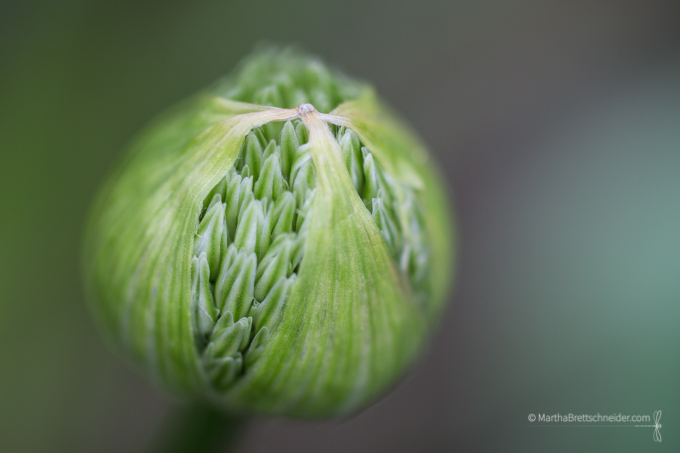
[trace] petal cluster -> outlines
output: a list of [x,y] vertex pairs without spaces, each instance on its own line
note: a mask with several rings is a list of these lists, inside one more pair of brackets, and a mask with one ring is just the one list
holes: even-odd
[[[197,346],[210,381],[219,392],[228,389],[262,353],[271,335],[278,325],[304,256],[316,180],[316,174],[308,142],[308,132],[302,121],[296,120],[283,124],[269,123],[250,132],[234,165],[206,197],[194,242],[194,256],[192,260],[192,310]],[[411,190],[395,181],[382,171],[370,152],[350,129],[336,127],[335,137],[354,188],[370,212],[400,270],[418,293],[421,276],[427,273],[427,247],[422,236],[422,217]]]

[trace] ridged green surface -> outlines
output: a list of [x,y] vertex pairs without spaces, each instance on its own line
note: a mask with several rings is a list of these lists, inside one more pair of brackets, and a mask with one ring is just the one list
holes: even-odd
[[[164,118],[143,135],[99,195],[88,229],[85,258],[86,278],[94,309],[113,342],[156,380],[173,392],[210,400],[225,408],[308,417],[343,414],[361,407],[395,381],[417,353],[439,313],[451,275],[451,225],[445,195],[421,145],[377,103],[369,88],[333,74],[317,61],[291,52],[266,52],[248,60],[238,73]],[[295,162],[278,157],[257,162],[257,154],[247,153],[249,131],[262,125],[264,135],[280,134],[284,124],[271,121],[292,119],[293,111],[271,110],[245,102],[296,108],[296,102],[316,101],[324,112],[335,107],[336,123],[352,131],[371,154],[370,159],[362,154],[363,182],[343,152],[344,129],[331,131],[317,112],[302,115],[310,136],[307,150],[315,177],[308,180],[301,196],[284,179],[276,179],[276,165],[288,172]],[[253,311],[276,287],[274,277],[263,277],[267,250],[249,239],[255,217],[269,213],[269,201],[287,193],[303,205],[306,191],[313,191],[306,208],[310,213],[301,261],[285,270],[287,296],[273,322]],[[263,173],[253,183],[253,208],[231,213],[229,178],[247,179],[245,172]],[[426,228],[422,259],[400,267],[399,259],[410,220]],[[250,277],[249,265],[259,273],[252,294],[231,289]],[[371,191],[371,165],[387,179],[380,194]],[[391,207],[380,200],[391,197],[398,222],[388,222],[382,212]],[[215,360],[227,361],[230,356],[246,362],[238,365],[213,366]],[[267,322],[268,341],[257,338],[258,323]],[[260,346],[256,359],[248,360],[248,349]],[[277,235],[259,235],[273,245]],[[272,260],[281,254],[285,247],[272,251]],[[389,242],[394,235],[401,245]],[[240,281],[232,272],[245,275]],[[225,218],[223,225],[212,218]]]

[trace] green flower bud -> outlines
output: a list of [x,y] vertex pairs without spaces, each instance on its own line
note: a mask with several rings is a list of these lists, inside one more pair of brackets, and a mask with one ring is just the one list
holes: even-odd
[[412,362],[439,318],[452,272],[452,229],[445,193],[422,145],[377,99],[369,87],[332,72],[315,59],[290,51],[268,51],[247,59],[238,72],[160,119],[135,143],[127,159],[112,176],[97,199],[86,237],[85,276],[94,311],[115,346],[158,382],[178,395],[209,401],[228,410],[307,417],[333,416],[357,410],[389,388]]

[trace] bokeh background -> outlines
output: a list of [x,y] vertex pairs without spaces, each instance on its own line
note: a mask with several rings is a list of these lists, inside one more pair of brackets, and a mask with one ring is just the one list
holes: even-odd
[[[79,280],[79,245],[89,204],[101,180],[119,158],[126,143],[150,118],[226,73],[259,42],[296,43],[350,74],[373,82],[382,96],[416,127],[433,151],[455,197],[460,230],[459,265],[452,302],[425,356],[392,394],[353,419],[320,423],[257,419],[247,430],[240,446],[241,452],[529,452],[605,452],[680,451],[680,71],[680,3],[676,1],[399,1],[279,1],[3,0],[0,13],[0,452],[136,452],[153,440],[172,410],[171,402],[103,346],[88,315]],[[652,442],[652,429],[536,428],[527,423],[528,413],[648,414],[663,409],[662,444]]]

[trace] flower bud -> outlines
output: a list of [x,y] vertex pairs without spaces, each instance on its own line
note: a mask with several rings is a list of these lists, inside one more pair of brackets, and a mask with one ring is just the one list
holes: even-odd
[[440,315],[452,271],[452,228],[445,193],[421,143],[379,102],[369,87],[332,72],[317,60],[291,51],[266,51],[249,58],[236,73],[157,121],[134,145],[127,159],[108,181],[98,198],[86,233],[85,278],[94,311],[113,344],[155,380],[174,393],[211,402],[228,410],[306,417],[338,416],[363,407],[395,382],[418,354]]

